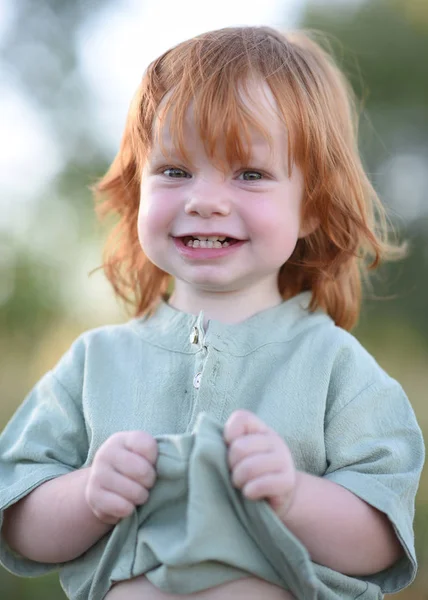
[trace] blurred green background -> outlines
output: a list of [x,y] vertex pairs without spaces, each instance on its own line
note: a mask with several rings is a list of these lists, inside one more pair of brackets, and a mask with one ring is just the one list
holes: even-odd
[[[114,72],[123,72],[131,66],[115,33],[140,2],[88,0],[22,0],[15,2],[4,0],[0,7],[0,103],[2,119],[0,137],[0,183],[0,423],[2,428],[33,384],[57,360],[79,333],[92,326],[127,319],[100,272],[88,278],[88,272],[100,264],[103,232],[96,222],[88,186],[105,171],[119,142],[120,130],[125,118],[126,104],[114,99],[106,105],[103,91],[114,88]],[[373,279],[374,289],[367,297],[356,335],[390,374],[403,383],[425,434],[428,430],[428,0],[294,0],[292,12],[286,0],[277,4],[274,25],[313,27],[328,33],[338,61],[349,76],[361,101],[360,143],[365,165],[402,238],[409,241],[410,255],[400,263],[386,267]],[[418,496],[415,529],[420,568],[416,583],[396,597],[406,600],[428,599],[428,473],[425,469]],[[61,600],[64,596],[55,576],[32,580],[16,578],[0,568],[0,598],[7,600]],[[110,62],[90,68],[95,40],[103,40]],[[132,55],[137,68],[132,88],[123,90],[128,102],[146,63],[163,49],[143,61],[136,50]],[[178,4],[165,2],[165,14],[173,16]],[[165,48],[188,35],[184,34],[164,43]],[[140,23],[132,21],[134,35]]]

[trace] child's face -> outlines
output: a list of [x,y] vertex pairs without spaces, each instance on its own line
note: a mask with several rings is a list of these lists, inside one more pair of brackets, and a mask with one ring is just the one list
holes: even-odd
[[[280,268],[293,252],[298,239],[302,235],[300,218],[303,189],[303,178],[300,169],[294,166],[290,178],[287,172],[287,139],[285,126],[274,112],[275,103],[269,88],[254,84],[248,87],[253,101],[258,108],[257,118],[272,138],[271,148],[259,132],[252,131],[251,161],[249,165],[239,165],[219,171],[206,154],[193,122],[192,111],[187,116],[184,133],[185,144],[192,164],[186,164],[173,148],[167,125],[162,129],[163,144],[171,155],[166,160],[158,143],[154,145],[142,175],[140,208],[138,223],[140,242],[145,253],[152,262],[176,278],[176,289],[183,285],[187,291],[222,292],[245,291],[255,287],[263,294],[272,295],[272,290],[277,291],[277,276]],[[228,245],[221,242],[195,242],[194,237],[233,238]]]

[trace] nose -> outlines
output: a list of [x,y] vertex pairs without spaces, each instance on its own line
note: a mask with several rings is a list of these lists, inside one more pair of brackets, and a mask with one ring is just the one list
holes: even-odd
[[202,182],[193,188],[190,196],[185,203],[185,214],[199,216],[203,218],[209,218],[213,216],[226,216],[230,214],[231,208],[231,203],[226,191],[222,186],[206,182]]

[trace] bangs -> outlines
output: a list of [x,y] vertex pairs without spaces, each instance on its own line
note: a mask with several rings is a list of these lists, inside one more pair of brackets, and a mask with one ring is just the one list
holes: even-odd
[[166,129],[173,149],[187,164],[192,162],[186,147],[185,128],[194,127],[204,147],[206,154],[219,170],[225,170],[231,166],[240,165],[250,166],[252,159],[252,145],[254,136],[260,137],[266,142],[271,153],[273,141],[270,134],[262,124],[264,113],[268,109],[257,105],[247,89],[247,80],[238,83],[227,80],[218,81],[215,76],[197,86],[199,91],[194,95],[188,93],[189,85],[184,82],[170,94],[158,112],[153,133],[153,141],[159,144],[164,155],[168,156],[170,149],[164,142],[164,134]]
[[195,129],[203,143],[207,155],[220,170],[238,164],[249,165],[253,135],[259,136],[265,141],[272,153],[272,138],[261,123],[265,113],[265,103],[260,104],[249,89],[252,83],[266,83],[275,102],[271,107],[284,125],[288,148],[287,157],[289,174],[294,160],[293,146],[296,140],[296,132],[301,130],[297,122],[299,111],[297,107],[298,102],[288,72],[283,39],[280,44],[263,28],[236,29],[226,29],[224,36],[206,34],[183,43],[167,52],[151,65],[146,73],[144,90],[140,97],[139,124],[134,141],[134,148],[143,148],[140,167],[142,168],[153,143],[158,143],[166,157],[171,153],[162,140],[162,135],[167,127],[172,149],[188,163],[190,159],[186,147],[184,131],[191,115]]

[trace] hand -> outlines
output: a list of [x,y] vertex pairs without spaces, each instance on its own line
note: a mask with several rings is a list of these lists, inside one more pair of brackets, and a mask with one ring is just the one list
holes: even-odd
[[224,429],[224,438],[228,448],[228,463],[231,470],[232,481],[235,486],[241,490],[245,497],[252,500],[266,499],[277,514],[282,518],[286,515],[293,501],[297,477],[293,459],[289,448],[281,437],[254,414],[245,410],[237,410],[229,417]]
[[97,518],[107,524],[115,524],[120,520],[130,515],[136,506],[144,504],[148,500],[150,488],[155,484],[156,476],[155,465],[158,453],[156,440],[149,434],[142,431],[126,431],[116,433],[107,439],[100,447],[96,453],[92,464],[85,492],[86,501]]

